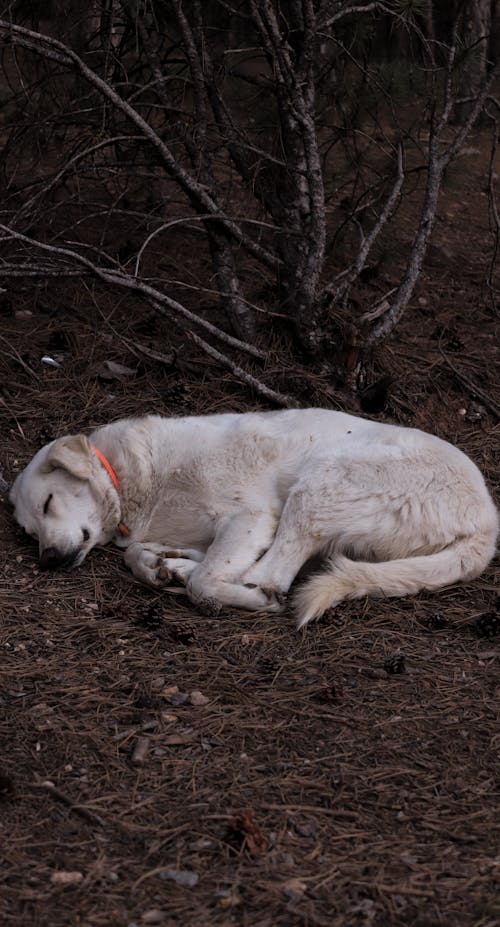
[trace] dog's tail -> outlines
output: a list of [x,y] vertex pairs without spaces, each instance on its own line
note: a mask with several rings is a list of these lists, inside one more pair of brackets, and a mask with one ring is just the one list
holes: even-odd
[[458,539],[443,549],[435,553],[381,562],[354,561],[341,554],[337,554],[331,559],[327,570],[314,576],[297,589],[294,599],[294,607],[297,618],[297,628],[302,627],[345,599],[352,599],[367,596],[403,596],[423,590],[434,590],[461,580],[471,579],[480,574],[495,554],[496,530],[479,531],[471,536]]

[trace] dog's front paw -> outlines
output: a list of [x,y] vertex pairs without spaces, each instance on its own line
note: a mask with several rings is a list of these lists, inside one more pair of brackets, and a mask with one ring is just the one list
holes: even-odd
[[158,557],[154,571],[155,577],[155,584],[159,586],[167,584],[178,578],[173,570],[169,568],[164,558]]
[[145,545],[134,543],[125,551],[125,561],[136,577],[147,585],[156,588],[161,588],[173,582],[184,585],[193,569],[197,564],[196,560],[181,555],[191,553],[198,556],[198,551],[171,550],[155,544]]
[[165,567],[160,565],[151,567],[144,565],[140,565],[135,568],[133,572],[137,579],[138,579],[146,585],[156,589],[163,588],[172,582],[173,576],[172,571]]
[[161,556],[157,558],[155,569],[158,586],[173,582],[185,586],[190,576],[198,562],[189,559],[178,557],[165,557]]

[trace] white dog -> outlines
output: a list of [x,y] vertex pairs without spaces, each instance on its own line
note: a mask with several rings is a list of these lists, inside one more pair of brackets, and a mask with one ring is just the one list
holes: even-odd
[[232,606],[252,610],[281,610],[289,588],[303,565],[318,555],[327,560],[324,570],[299,585],[294,601],[299,628],[345,599],[371,595],[400,596],[477,577],[494,555],[498,524],[498,515],[478,468],[461,451],[438,438],[413,429],[376,423],[336,411],[310,409],[288,411],[177,418],[148,417],[119,421],[96,430],[88,438],[83,435],[62,437],[42,448],[15,481],[10,494],[17,520],[39,543],[41,568],[78,567],[93,547],[113,540],[125,550],[125,561],[137,578],[156,588],[176,578],[185,584],[189,599],[206,607]]

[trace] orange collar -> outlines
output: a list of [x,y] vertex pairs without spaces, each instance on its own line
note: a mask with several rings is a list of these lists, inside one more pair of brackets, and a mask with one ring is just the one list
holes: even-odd
[[[120,487],[118,478],[113,468],[110,463],[104,455],[95,445],[90,445],[98,458],[107,471],[117,491],[120,492]],[[118,531],[125,537],[130,537],[130,532],[126,525],[121,521],[118,526]]]

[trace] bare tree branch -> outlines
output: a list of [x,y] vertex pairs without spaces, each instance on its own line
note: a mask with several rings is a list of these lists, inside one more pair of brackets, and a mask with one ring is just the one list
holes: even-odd
[[[258,321],[287,317],[288,343],[334,367],[338,359],[340,377],[352,381],[353,364],[393,331],[410,300],[425,260],[446,168],[460,150],[500,69],[489,72],[481,56],[482,81],[478,93],[467,93],[467,29],[462,17],[452,29],[447,18],[438,40],[415,6],[389,0],[247,0],[243,3],[167,0],[159,5],[115,0],[109,6],[82,11],[74,44],[60,40],[60,19],[47,17],[47,35],[17,24],[22,9],[8,7],[13,21],[0,20],[0,41],[14,49],[5,72],[12,86],[0,164],[5,185],[1,211],[6,258],[0,265],[0,276],[36,279],[91,275],[151,303],[185,333],[197,332],[198,346],[242,378],[241,369],[220,351],[238,350],[261,362],[266,355],[251,344]],[[399,202],[414,191],[421,177],[425,177],[420,214],[410,245],[405,245],[403,270],[377,290],[373,303],[354,309],[366,291],[370,258],[397,227],[394,218]],[[171,288],[196,291],[200,299],[214,298],[235,327],[231,336],[170,296]],[[393,71],[382,38],[391,29],[399,66],[409,74]],[[500,238],[490,162],[490,216],[497,233],[493,261]],[[390,87],[396,75],[409,106],[398,107]],[[359,37],[358,22],[374,27],[368,45]],[[459,109],[468,115],[461,125],[453,123]],[[432,112],[427,148],[422,140]],[[484,31],[475,31],[477,42],[484,46]],[[16,107],[24,99],[28,116]]]
[[[235,363],[225,355],[220,352],[191,330],[186,332],[192,341],[219,364],[229,369],[235,377],[243,382],[259,395],[281,407],[291,408],[297,406],[297,402],[291,397],[273,390]],[[175,325],[179,325],[179,320],[176,318],[161,305],[155,307],[163,314],[167,313]],[[184,327],[180,326],[183,331],[187,331]]]
[[[117,267],[116,269],[106,268],[94,263],[78,252],[73,250],[43,243],[20,233],[0,223],[0,230],[4,233],[2,237],[4,241],[10,239],[16,240],[70,262],[70,268],[62,267],[62,275],[75,275],[71,264],[81,265],[91,274],[104,281],[138,293],[144,296],[147,300],[166,305],[172,312],[181,316],[188,322],[203,329],[227,345],[242,351],[260,360],[265,360],[265,354],[253,345],[244,342],[228,334],[201,317],[197,316],[180,303],[145,282],[130,276]],[[0,263],[0,278],[4,275],[3,268]],[[4,276],[12,276],[9,271]]]
[[376,321],[369,334],[366,342],[369,347],[387,337],[393,330],[402,316],[413,292],[424,262],[435,219],[443,175],[447,166],[460,149],[483,107],[491,88],[500,72],[500,61],[491,71],[466,121],[456,134],[452,142],[441,151],[444,130],[448,126],[454,104],[454,97],[452,91],[452,72],[455,59],[457,38],[455,31],[454,39],[450,47],[445,95],[445,104],[440,118],[436,126],[431,129],[429,144],[426,187],[419,225],[412,246],[404,275],[392,298],[387,312]]
[[366,4],[361,4],[350,6],[345,6],[332,15],[327,15],[327,18],[320,22],[321,29],[327,29],[347,16],[360,13],[383,12],[383,13],[390,14],[394,12],[387,4],[380,2],[371,2]]
[[[203,48],[198,37],[198,43],[186,17],[180,0],[173,0],[173,8],[185,46],[194,89],[194,115],[197,138],[197,145],[190,144],[191,155],[199,176],[205,187],[212,190],[214,202],[218,204],[216,193],[217,185],[208,152],[208,103],[206,91],[205,63],[202,59]],[[231,243],[226,234],[219,229],[215,223],[209,223],[207,227],[212,257],[219,285],[222,302],[228,317],[233,323],[241,336],[251,340],[255,334],[255,320],[241,296],[238,278]],[[194,8],[197,19],[197,33],[202,33],[201,10],[198,3],[194,3]]]
[[[211,218],[211,214],[219,213],[218,207],[204,186],[198,182],[180,165],[167,146],[145,119],[104,80],[87,66],[76,53],[59,41],[41,33],[34,32],[0,19],[0,36],[35,53],[56,61],[66,66],[75,68],[102,96],[110,101],[116,109],[122,112],[141,132],[145,140],[149,142],[158,153],[167,171],[187,195],[194,208],[207,214],[207,221]],[[267,266],[276,270],[280,265],[279,259],[256,242],[246,236],[234,221],[227,218],[216,220],[232,238],[244,247],[249,253]]]
[[[397,165],[397,176],[389,195],[376,221],[369,234],[364,236],[356,258],[351,267],[341,272],[334,283],[325,288],[325,294],[333,296],[333,302],[337,303],[346,298],[352,284],[359,276],[365,265],[374,244],[394,210],[401,191],[404,179],[402,149],[401,144],[398,148]],[[365,316],[359,321],[364,321]]]
[[490,219],[490,223],[492,227],[493,243],[493,247],[487,279],[487,285],[491,293],[495,295],[498,289],[494,284],[494,271],[497,261],[500,245],[500,215],[496,198],[495,181],[495,168],[498,139],[499,124],[496,118],[489,114],[493,122],[492,144],[491,146],[488,175],[488,195]]
[[[257,378],[246,371],[187,327],[185,321],[194,322],[222,341],[233,347],[245,350],[259,359],[264,356],[252,346],[244,344],[190,313],[185,307],[151,287],[126,275],[122,271],[107,270],[94,264],[82,255],[68,249],[42,244],[0,224],[0,229],[4,234],[4,238],[13,238],[61,258],[81,264],[92,274],[107,283],[112,283],[141,294],[160,314],[164,315],[190,337],[192,341],[208,355],[232,372],[235,377],[243,382],[258,394],[279,406],[292,407],[297,405],[293,398],[273,390]],[[183,321],[177,317],[182,316]]]
[[32,212],[33,208],[42,197],[47,196],[57,185],[68,174],[83,160],[96,153],[106,148],[117,144],[122,141],[131,141],[138,140],[140,136],[116,136],[106,139],[79,152],[72,158],[71,158],[63,165],[62,169],[55,173],[51,179],[45,182],[35,195],[24,201],[16,215],[16,220],[19,221]]

